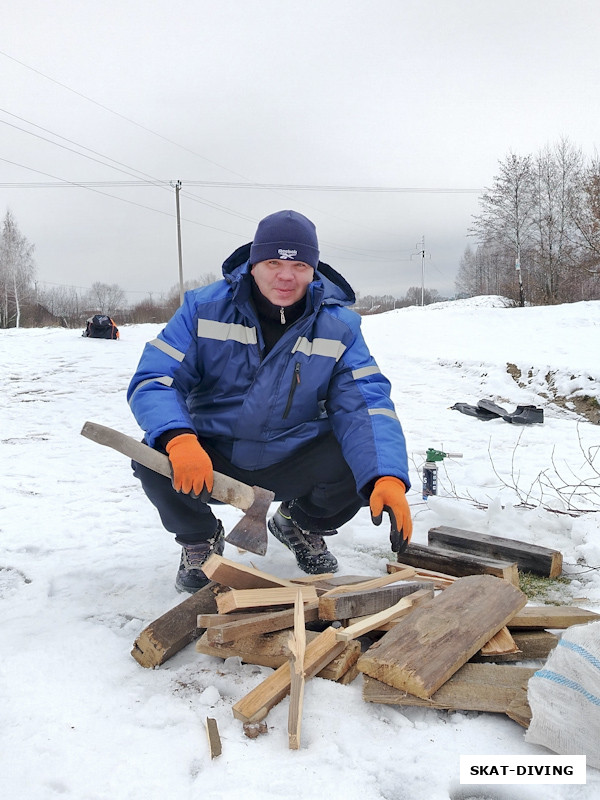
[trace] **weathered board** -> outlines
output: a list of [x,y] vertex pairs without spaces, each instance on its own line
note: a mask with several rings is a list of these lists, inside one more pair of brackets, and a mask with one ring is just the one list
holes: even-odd
[[419,590],[430,588],[432,583],[411,581],[399,581],[398,583],[375,589],[352,592],[347,592],[337,595],[320,596],[319,601],[319,618],[328,621],[349,619],[353,617],[363,616],[377,613],[388,608],[404,597]]
[[151,668],[161,665],[188,644],[202,634],[203,629],[197,627],[197,619],[199,614],[215,613],[217,609],[215,596],[216,584],[210,583],[190,596],[146,627],[136,638],[131,654],[140,665],[146,668]]
[[[294,621],[294,610],[290,608],[279,611],[260,613],[250,613],[246,612],[237,619],[229,622],[226,617],[234,615],[219,615],[219,621],[206,626],[208,641],[213,644],[222,644],[236,641],[238,639],[284,629],[292,626]],[[310,623],[318,620],[318,601],[307,603],[304,608],[305,622]]]
[[460,577],[439,595],[419,605],[407,616],[403,618],[359,659],[358,668],[363,673],[422,698],[429,698],[464,664],[488,642],[527,601],[526,595],[508,582],[489,575]]
[[478,664],[467,663],[459,670],[428,699],[420,698],[368,676],[363,677],[363,699],[368,702],[407,706],[423,706],[437,709],[507,713],[517,695],[521,698],[522,687],[537,669],[510,665]]
[[474,574],[489,574],[509,581],[514,585],[519,586],[518,566],[515,561],[502,560],[466,553],[460,553],[444,548],[423,546],[415,544],[409,544],[407,548],[398,556],[398,560],[405,564],[418,568],[436,571],[457,577],[462,577]]
[[428,545],[436,547],[441,547],[464,553],[469,553],[497,559],[504,559],[516,562],[519,570],[531,572],[535,574],[547,577],[559,577],[562,572],[562,554],[558,551],[541,546],[515,540],[447,526],[441,526],[428,530]]
[[549,631],[541,630],[512,631],[512,637],[517,648],[517,652],[485,655],[482,650],[471,658],[469,662],[511,662],[538,659],[545,659],[558,643],[558,637]]

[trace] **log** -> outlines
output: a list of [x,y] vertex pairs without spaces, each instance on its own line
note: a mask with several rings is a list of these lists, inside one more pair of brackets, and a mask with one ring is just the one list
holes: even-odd
[[[200,637],[196,644],[196,650],[200,653],[221,658],[238,657],[245,663],[255,664],[276,669],[287,661],[289,657],[289,629],[266,634],[258,635],[236,640],[235,642],[221,645],[211,643],[207,637],[207,631]],[[337,656],[318,673],[318,677],[335,681],[339,680],[351,666],[355,664],[361,653],[361,648],[358,642],[351,641]],[[320,635],[315,631],[306,630],[306,640],[309,644]]]
[[288,580],[279,578],[257,569],[239,564],[214,553],[206,560],[201,569],[208,578],[225,586],[236,589],[270,588],[275,587],[289,587],[294,585]]
[[516,562],[519,570],[531,572],[535,574],[547,577],[559,577],[562,572],[562,554],[558,551],[544,547],[519,541],[446,526],[429,529],[428,536],[428,544],[432,546],[441,547],[462,553],[467,552],[495,559],[504,559]]
[[336,638],[339,641],[347,642],[357,638],[375,629],[381,624],[395,619],[405,615],[410,612],[415,604],[427,598],[433,597],[433,587],[419,590],[403,598],[395,604],[384,610],[375,614],[365,617],[343,629],[337,629]]
[[431,600],[427,600],[402,619],[359,659],[358,667],[363,673],[422,698],[429,698],[466,662],[488,642],[527,601],[526,596],[512,584],[489,575],[459,577],[453,585]]
[[363,685],[363,699],[367,702],[382,703],[403,706],[419,706],[445,710],[476,711],[507,713],[517,693],[521,692],[523,686],[535,672],[535,668],[520,667],[511,665],[477,664],[467,663],[460,669],[428,699],[420,698],[368,676],[364,676]]
[[203,629],[197,627],[198,614],[213,613],[217,610],[215,595],[217,585],[213,583],[209,584],[190,596],[143,629],[136,639],[131,654],[142,667],[151,668],[161,665],[188,644],[202,634]]
[[[284,610],[262,613],[248,613],[240,614],[238,619],[229,622],[226,618],[239,615],[214,615],[221,621],[214,624],[206,625],[208,642],[212,644],[222,644],[235,641],[239,639],[285,629],[291,627],[294,622],[294,609],[285,609]],[[309,623],[318,621],[318,601],[309,603],[304,606],[305,621]],[[203,620],[206,616],[198,618]]]
[[356,616],[364,616],[377,613],[388,608],[402,598],[418,590],[431,588],[431,584],[426,582],[412,582],[402,581],[393,585],[365,591],[350,592],[340,595],[320,596],[319,601],[319,618],[328,621],[349,619]]
[[506,580],[519,587],[519,579],[517,563],[513,561],[494,559],[462,552],[460,553],[444,548],[423,546],[415,544],[409,544],[405,551],[399,555],[403,564],[410,565],[419,569],[426,569],[439,572],[456,577],[462,577],[474,574],[489,574]]
[[283,605],[289,605],[293,606],[297,591],[300,591],[304,602],[312,602],[317,600],[317,594],[314,586],[294,586],[290,588],[284,587],[257,589],[233,589],[219,594],[216,599],[217,606],[219,613],[226,613],[242,609],[265,608]]
[[[289,663],[287,661],[232,707],[234,717],[244,722],[258,722],[265,718],[271,708],[283,699],[289,693],[291,680]],[[346,645],[335,640],[335,631],[334,627],[329,627],[307,645],[304,662],[305,679],[311,678],[342,651]]]
[[548,606],[528,606],[522,609],[509,620],[508,627],[512,630],[521,628],[564,629],[571,626],[600,620],[600,615],[574,606]]

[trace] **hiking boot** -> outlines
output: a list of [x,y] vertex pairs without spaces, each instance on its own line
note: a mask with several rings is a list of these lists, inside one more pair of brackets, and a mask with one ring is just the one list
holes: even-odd
[[338,565],[337,558],[327,549],[323,536],[337,534],[336,530],[314,532],[302,530],[291,518],[289,504],[282,503],[268,523],[269,530],[278,540],[294,553],[298,565],[305,573],[316,574],[337,571]]
[[210,579],[204,573],[201,568],[210,555],[214,553],[222,555],[224,548],[224,531],[222,523],[218,519],[218,527],[212,538],[206,541],[182,546],[182,550],[179,568],[176,576],[175,587],[180,592],[194,593],[208,584]]

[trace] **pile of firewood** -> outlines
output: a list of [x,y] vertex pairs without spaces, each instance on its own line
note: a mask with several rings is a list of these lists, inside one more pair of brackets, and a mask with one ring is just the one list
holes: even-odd
[[[552,630],[599,619],[600,615],[569,606],[525,607],[528,599],[516,586],[519,569],[555,576],[563,569],[560,552],[518,542],[450,528],[431,529],[428,548],[411,545],[402,555],[403,563],[388,563],[388,573],[380,577],[318,575],[286,580],[213,554],[203,567],[211,583],[147,627],[136,640],[132,654],[143,667],[157,667],[195,638],[198,652],[223,658],[238,656],[243,662],[272,667],[275,671],[232,707],[234,716],[242,721],[248,735],[255,735],[270,709],[290,693],[289,745],[299,747],[304,681],[315,676],[347,684],[363,672],[363,699],[372,702],[446,709],[502,712],[526,727],[532,717],[527,703],[527,682],[536,669],[504,662],[546,658],[558,639]],[[214,719],[210,721],[211,752],[217,750]]]

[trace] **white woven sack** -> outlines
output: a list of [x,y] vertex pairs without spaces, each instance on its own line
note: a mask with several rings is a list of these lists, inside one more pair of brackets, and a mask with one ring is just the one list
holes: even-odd
[[600,767],[600,621],[569,628],[562,636],[543,668],[534,673],[528,684],[528,700],[532,713],[532,720],[524,739],[529,743],[542,745],[560,755],[587,755],[587,766]]

